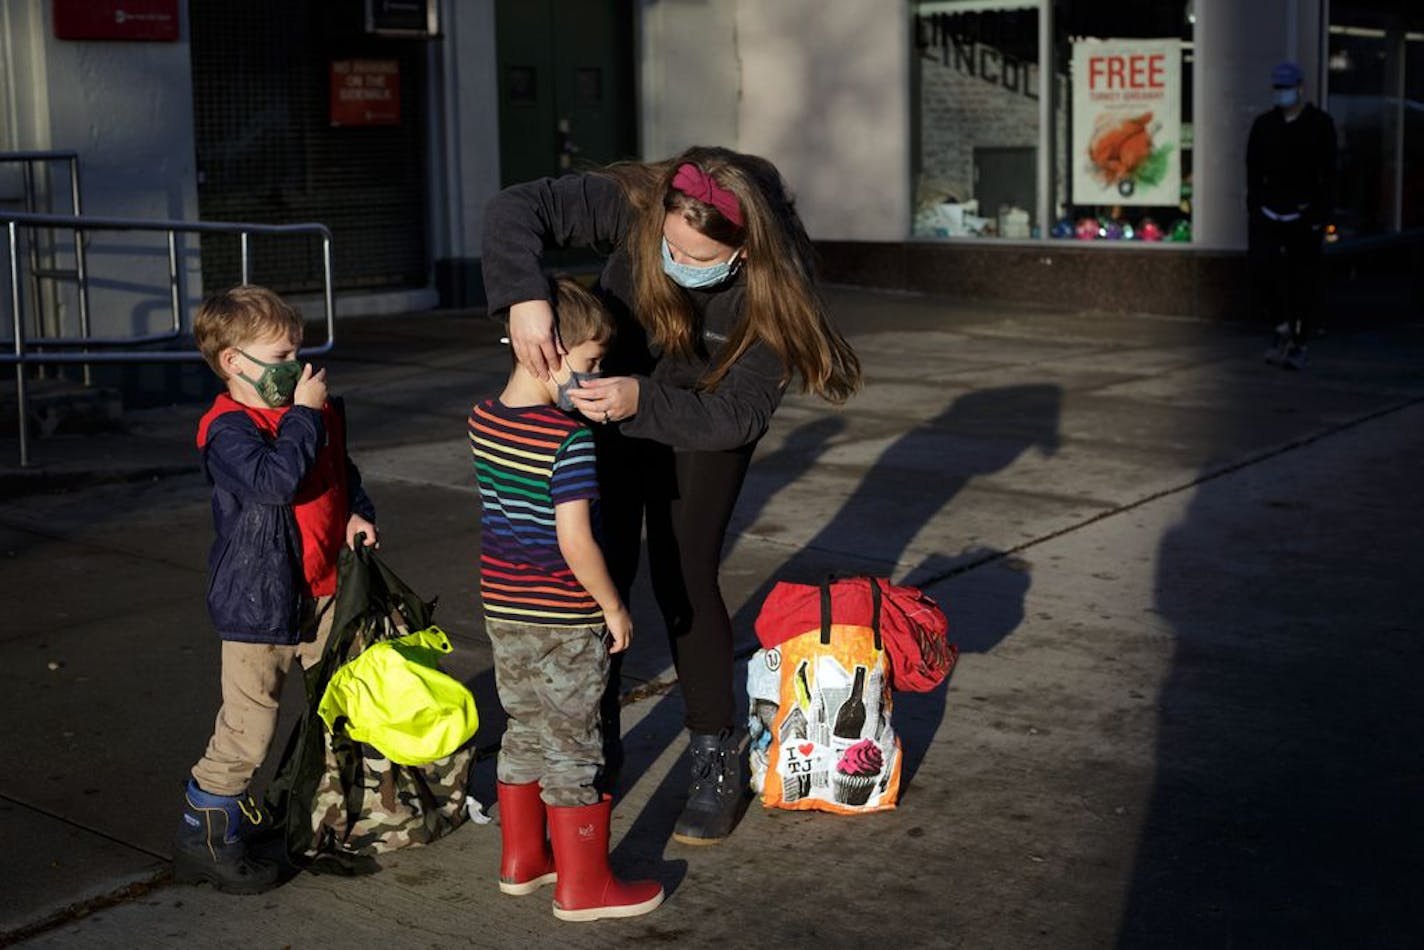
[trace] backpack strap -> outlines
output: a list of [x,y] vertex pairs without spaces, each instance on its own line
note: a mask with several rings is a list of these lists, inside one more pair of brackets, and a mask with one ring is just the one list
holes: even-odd
[[[821,645],[829,645],[831,641],[830,629],[833,621],[832,589],[836,581],[850,579],[830,573],[820,585],[821,616],[820,639]],[[873,633],[875,650],[883,651],[881,631],[882,597],[881,586],[877,578],[866,575],[856,575],[864,578],[869,584],[872,603],[872,617],[871,626]]]
[[873,577],[866,577],[869,583],[873,608],[872,619],[872,628],[874,636],[874,643],[876,651],[883,651],[883,647],[881,631],[882,601],[882,594],[881,585],[878,579]]

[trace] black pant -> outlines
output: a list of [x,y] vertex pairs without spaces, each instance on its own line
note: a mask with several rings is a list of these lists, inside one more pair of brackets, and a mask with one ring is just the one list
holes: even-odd
[[[736,724],[738,718],[733,683],[733,629],[719,585],[720,557],[726,533],[755,445],[720,452],[676,452],[658,443],[626,438],[605,430],[598,439],[603,546],[610,573],[626,602],[637,571],[641,531],[646,523],[651,585],[665,623],[686,710],[685,725],[694,732],[716,732]],[[601,708],[605,746],[614,744],[619,734],[619,684],[623,654],[615,654]]]
[[1265,312],[1273,327],[1283,323],[1288,326],[1292,342],[1303,343],[1316,320],[1320,291],[1320,276],[1323,230],[1314,228],[1304,219],[1286,222],[1276,221],[1258,213],[1252,216],[1249,232],[1249,259],[1259,308]]

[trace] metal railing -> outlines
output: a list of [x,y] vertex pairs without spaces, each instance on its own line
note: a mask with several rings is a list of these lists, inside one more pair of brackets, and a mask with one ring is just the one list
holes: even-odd
[[[335,327],[330,230],[324,224],[311,223],[283,225],[110,218],[87,216],[0,212],[0,223],[6,227],[12,340],[0,342],[0,364],[14,364],[19,420],[20,466],[28,466],[29,460],[25,366],[32,365],[196,362],[203,358],[195,349],[153,350],[127,349],[136,346],[175,341],[182,337],[185,321],[177,233],[238,234],[241,248],[241,283],[250,283],[250,237],[312,235],[321,238],[326,341],[318,346],[301,348],[302,357],[328,353],[334,345]],[[135,231],[162,232],[167,234],[169,293],[172,318],[167,331],[124,337],[98,337],[90,335],[87,319],[88,264],[81,250],[76,252],[74,277],[80,290],[81,335],[77,337],[26,337],[20,264],[19,233],[22,228],[74,230],[77,249],[81,247],[87,231]],[[35,352],[34,347],[46,349],[80,348],[81,352]]]
[[[46,206],[40,209],[41,190],[37,178],[37,167],[62,163],[66,165],[69,185],[70,213],[75,216],[83,216],[78,153],[72,150],[39,150],[28,151],[0,152],[0,164],[16,164],[20,166],[22,181],[22,209],[24,213],[55,213],[50,197],[54,189],[45,188]],[[85,261],[86,243],[78,230],[73,233],[73,253],[75,266],[72,270],[41,266],[39,242],[34,240],[28,242],[30,276],[33,288],[33,296],[37,303],[41,300],[40,280],[72,280],[76,282],[80,337],[86,337],[91,333]],[[84,384],[90,384],[89,366],[84,367]]]

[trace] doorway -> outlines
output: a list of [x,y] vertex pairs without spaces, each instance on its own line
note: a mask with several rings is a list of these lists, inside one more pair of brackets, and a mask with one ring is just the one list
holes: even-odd
[[502,185],[594,167],[637,155],[634,89],[634,8],[631,0],[498,0],[496,8],[501,180]]

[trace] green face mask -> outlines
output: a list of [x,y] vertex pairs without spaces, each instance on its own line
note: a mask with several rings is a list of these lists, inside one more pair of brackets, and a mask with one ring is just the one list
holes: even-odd
[[298,360],[271,363],[262,361],[239,349],[237,351],[253,362],[263,367],[263,371],[258,378],[254,379],[240,372],[238,376],[253,386],[259,397],[270,407],[277,408],[291,403],[297,383],[303,373],[303,364]]

